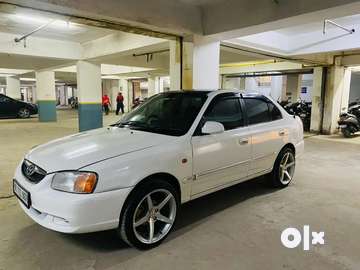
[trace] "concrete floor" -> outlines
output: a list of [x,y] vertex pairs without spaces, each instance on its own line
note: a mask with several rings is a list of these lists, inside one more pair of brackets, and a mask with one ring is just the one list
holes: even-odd
[[[305,154],[298,160],[295,179],[291,186],[282,190],[268,188],[264,183],[264,179],[246,182],[186,204],[182,208],[175,230],[159,248],[144,252],[129,248],[118,239],[113,231],[95,233],[80,235],[65,235],[45,229],[31,221],[22,211],[14,198],[0,200],[0,269],[108,269],[247,269],[272,269],[277,270],[314,269],[318,270],[345,269],[359,269],[360,265],[360,180],[360,145],[356,143],[344,143],[316,136],[307,138]],[[60,120],[59,127],[53,124],[25,123],[14,123],[7,125],[0,121],[1,141],[7,140],[6,146],[2,143],[1,159],[2,177],[12,174],[15,165],[13,160],[3,167],[4,160],[9,158],[14,159],[11,151],[15,150],[18,160],[30,146],[54,137],[71,133],[75,131],[74,127],[65,127],[75,120]],[[300,228],[309,224],[312,231],[325,231],[325,246],[312,246],[310,251],[303,251],[301,247],[293,249],[287,249],[281,245],[280,239],[281,231],[288,227]],[[23,143],[21,139],[31,140]],[[11,128],[14,124],[18,129]]]

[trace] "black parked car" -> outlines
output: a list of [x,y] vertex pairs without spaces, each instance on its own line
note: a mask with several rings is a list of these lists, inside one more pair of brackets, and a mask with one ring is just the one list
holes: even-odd
[[31,114],[32,115],[38,113],[38,109],[37,105],[13,99],[9,97],[2,94],[0,94],[0,118],[9,117],[29,118]]

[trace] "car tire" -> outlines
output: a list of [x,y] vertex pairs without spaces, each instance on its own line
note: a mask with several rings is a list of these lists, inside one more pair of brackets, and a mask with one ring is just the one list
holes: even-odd
[[30,113],[29,109],[25,108],[21,108],[18,112],[18,117],[23,119],[28,118],[30,117]]
[[289,147],[286,147],[281,150],[276,160],[272,171],[270,174],[270,183],[273,187],[282,188],[287,187],[291,182],[293,178],[295,171],[295,165],[296,163],[294,150]]
[[133,191],[124,206],[124,209],[120,218],[118,232],[123,240],[129,245],[139,249],[149,249],[159,245],[168,235],[171,231],[175,223],[180,203],[179,194],[175,187],[165,180],[159,179],[154,180],[150,180],[139,186]]

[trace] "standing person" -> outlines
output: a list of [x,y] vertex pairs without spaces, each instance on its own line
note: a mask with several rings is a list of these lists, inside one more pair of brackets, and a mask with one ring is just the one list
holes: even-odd
[[109,96],[106,93],[102,98],[102,104],[106,115],[110,114],[109,113],[110,107],[111,105]]
[[124,113],[124,98],[121,92],[119,92],[116,99],[117,105],[116,112],[116,116],[117,114],[118,116],[120,109],[123,115]]

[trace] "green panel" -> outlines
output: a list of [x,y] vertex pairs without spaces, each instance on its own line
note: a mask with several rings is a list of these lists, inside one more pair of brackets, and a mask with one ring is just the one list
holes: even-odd
[[79,118],[79,129],[80,131],[84,131],[92,129],[101,128],[103,125],[102,104],[81,104],[80,102],[78,110]]
[[38,107],[39,121],[42,122],[52,122],[57,120],[56,109],[56,101],[54,100],[39,100],[37,101]]

